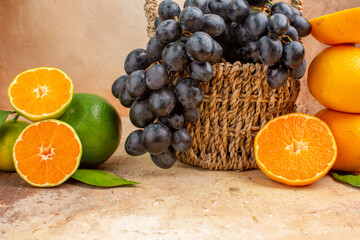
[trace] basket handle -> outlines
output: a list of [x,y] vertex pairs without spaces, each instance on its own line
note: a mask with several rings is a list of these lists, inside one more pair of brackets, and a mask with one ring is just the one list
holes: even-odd
[[[157,0],[145,0],[144,8],[145,14],[147,21],[147,35],[149,38],[155,35],[155,31],[154,24],[155,21],[157,16],[157,10],[158,4]],[[302,12],[303,0],[291,0],[291,5],[296,8],[300,11]]]

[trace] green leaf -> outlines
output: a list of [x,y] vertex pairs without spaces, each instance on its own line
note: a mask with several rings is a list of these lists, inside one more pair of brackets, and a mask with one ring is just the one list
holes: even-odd
[[4,123],[7,118],[7,117],[13,112],[9,111],[0,110],[0,126]]
[[113,187],[117,186],[128,185],[139,184],[138,182],[130,181],[127,180],[115,174],[104,171],[93,169],[79,169],[72,175],[72,179],[73,178],[84,183],[91,185],[103,187]]
[[351,185],[356,187],[360,187],[360,175],[341,174],[340,174],[333,172],[331,174],[335,179],[340,181]]

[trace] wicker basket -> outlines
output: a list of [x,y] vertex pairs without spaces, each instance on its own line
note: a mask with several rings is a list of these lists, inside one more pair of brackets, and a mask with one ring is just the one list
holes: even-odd
[[[193,145],[192,149],[184,153],[178,153],[178,159],[188,164],[212,170],[238,170],[240,171],[257,168],[256,162],[254,156],[253,141],[258,131],[271,119],[280,115],[291,113],[296,111],[296,107],[295,103],[300,89],[300,84],[299,80],[288,79],[283,86],[277,89],[270,89],[266,81],[266,66],[258,63],[254,64],[249,63],[243,64],[240,62],[231,63],[223,61],[214,65],[215,77],[209,82],[205,83],[201,83],[204,89],[205,96],[200,108],[201,111],[200,120],[193,124],[188,124],[187,128],[193,140]],[[145,14],[148,21],[147,32],[149,37],[154,36],[154,22],[157,15],[157,0],[145,0]],[[300,10],[302,9],[302,0],[292,0],[291,4]],[[181,76],[188,74],[186,73],[172,75],[173,81],[177,82]]]

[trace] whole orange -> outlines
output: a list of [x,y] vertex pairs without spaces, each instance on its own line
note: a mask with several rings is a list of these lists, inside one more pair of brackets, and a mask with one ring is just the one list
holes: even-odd
[[344,45],[340,46],[330,47],[324,50],[314,58],[309,67],[308,78],[308,86],[311,93],[317,101],[326,107],[334,110],[351,113],[360,113],[360,99],[359,95],[360,83],[360,48],[348,45]]
[[334,135],[337,145],[338,149],[338,153],[337,158],[333,166],[333,169],[342,171],[353,172],[360,172],[360,114],[356,114],[346,113],[339,112],[328,109],[323,109],[315,115],[328,124],[329,127]]

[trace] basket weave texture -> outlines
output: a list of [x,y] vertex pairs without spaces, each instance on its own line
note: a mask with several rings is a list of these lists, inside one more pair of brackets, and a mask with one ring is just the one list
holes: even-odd
[[[194,166],[212,170],[236,170],[240,171],[257,168],[254,153],[253,142],[258,131],[270,120],[275,117],[296,111],[295,103],[300,89],[300,81],[289,78],[279,89],[271,89],[268,85],[266,79],[266,66],[258,63],[254,64],[250,63],[243,64],[239,61],[231,63],[223,61],[214,65],[214,78],[209,82],[201,83],[204,89],[204,100],[200,107],[200,121],[186,126],[193,140],[192,149],[184,153],[178,153],[177,157],[181,161]],[[157,0],[146,0],[144,8],[146,17],[148,21],[147,32],[149,37],[154,36],[154,22],[157,16]],[[187,72],[180,74],[171,74],[172,82],[178,82],[182,76],[186,76]],[[302,9],[302,0],[292,0],[291,4],[300,10]]]

